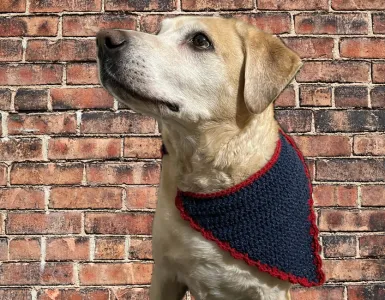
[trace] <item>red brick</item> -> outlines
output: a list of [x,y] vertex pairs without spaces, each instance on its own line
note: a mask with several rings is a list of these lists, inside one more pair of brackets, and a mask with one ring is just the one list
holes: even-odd
[[299,0],[295,1],[279,0],[274,1],[270,0],[258,0],[257,8],[262,10],[266,9],[267,10],[328,10],[328,0]]
[[373,82],[376,83],[385,83],[385,63],[381,63],[373,62],[372,66],[372,70]]
[[39,300],[51,300],[55,299],[60,300],[58,299],[67,300],[109,300],[109,291],[106,289],[96,289],[92,288],[82,289],[59,289],[39,289],[37,296]]
[[62,76],[62,66],[57,64],[23,64],[21,65],[0,65],[0,85],[25,85],[48,84],[61,84]]
[[337,185],[314,185],[313,188],[313,199],[316,206],[356,206],[357,202],[358,194],[357,187],[353,186]]
[[97,65],[93,63],[75,63],[71,64],[67,64],[67,84],[98,84],[99,82]]
[[226,0],[219,1],[213,0],[182,0],[182,10],[191,11],[214,10],[232,10],[239,9],[237,10],[246,9],[250,9],[254,8],[253,1],[251,0],[240,0],[236,1]]
[[1,40],[0,38],[0,62],[12,62],[21,61],[22,59],[22,45],[21,40]]
[[332,90],[330,86],[314,85],[301,85],[300,88],[300,105],[305,107],[306,106],[331,106],[332,98]]
[[333,236],[322,236],[322,240],[324,256],[328,258],[345,257],[356,257],[356,240],[355,236],[345,236],[335,235]]
[[322,209],[319,213],[319,229],[322,231],[385,231],[385,211],[375,210],[342,210],[326,209]]
[[385,206],[385,185],[372,185],[374,186],[368,185],[363,185],[365,186],[361,186],[361,196],[362,206]]
[[161,158],[161,148],[162,142],[161,138],[155,138],[129,137],[124,139],[124,157],[147,158]]
[[63,36],[96,36],[96,33],[101,29],[121,28],[127,30],[136,30],[136,20],[135,16],[128,15],[122,14],[104,14],[102,15],[87,15],[65,16],[63,18]]
[[129,257],[132,259],[142,259],[140,260],[152,259],[152,243],[151,239],[145,238],[131,238],[130,240]]
[[296,78],[298,82],[357,82],[357,83],[369,81],[369,75],[370,66],[367,62],[345,61],[324,61],[322,62],[305,62],[303,66],[297,75]]
[[162,0],[140,1],[114,0],[106,0],[105,5],[105,10],[108,11],[170,11],[176,9],[176,0]]
[[0,288],[0,299],[7,300],[11,300],[15,299],[22,300],[32,300],[31,290],[27,289],[19,288]]
[[312,116],[312,112],[309,110],[276,110],[275,115],[277,120],[286,132],[307,132],[311,131]]
[[285,88],[274,102],[275,107],[294,107],[295,105],[295,92],[293,87],[291,86],[289,86]]
[[67,284],[74,284],[73,265],[68,263],[46,263],[43,269],[41,267],[40,262],[32,262],[28,263],[2,263],[2,271],[0,274],[0,282],[4,285],[38,285]]
[[122,189],[115,187],[54,187],[51,191],[49,207],[58,209],[79,208],[115,208],[119,209],[122,205],[121,201],[122,195]]
[[333,58],[333,52],[334,42],[332,38],[312,38],[304,37],[306,38],[298,37],[290,37],[288,38],[282,38],[283,42],[290,48],[296,52],[302,58]]
[[302,13],[294,16],[295,28],[296,33],[301,34],[368,34],[368,18],[366,14],[355,13],[345,14],[334,14],[326,13],[328,14],[318,13]]
[[89,240],[87,237],[67,237],[63,238],[48,238],[46,242],[46,261],[55,260],[88,260],[89,256],[89,247],[90,249]]
[[158,194],[158,188],[156,187],[144,187],[130,186],[126,188],[127,198],[126,196],[127,202],[126,206],[130,209],[155,209],[156,207],[157,198]]
[[384,34],[385,32],[385,14],[375,14],[372,16],[373,20],[373,32],[375,33]]
[[60,12],[67,11],[71,12],[78,11],[101,11],[101,0],[76,0],[72,1],[66,0],[65,1],[61,0],[52,0],[48,1],[38,0],[31,0],[30,7],[30,12]]
[[49,159],[67,159],[65,160],[74,159],[106,159],[119,158],[121,149],[121,138],[77,138],[53,138],[49,140],[48,153]]
[[21,188],[7,188],[5,189],[0,189],[0,209],[44,209],[44,191],[39,189]]
[[44,134],[55,134],[76,133],[76,115],[73,113],[58,113],[54,114],[50,113],[44,114],[10,114],[8,117],[8,134],[13,135],[13,134],[17,135]]
[[359,237],[359,242],[360,256],[363,257],[384,257],[385,255],[385,236],[383,235],[370,235],[366,236],[363,236]]
[[0,110],[4,110],[6,111],[10,110],[11,102],[12,93],[11,90],[7,89],[0,89]]
[[53,109],[57,110],[91,108],[113,108],[113,98],[105,89],[101,88],[56,88],[51,90],[52,103]]
[[311,289],[307,288],[296,287],[291,289],[291,300],[339,300],[343,299],[343,295],[344,289],[343,287],[321,286],[323,287],[312,287]]
[[94,61],[96,58],[96,49],[94,40],[86,39],[79,40],[69,39],[60,39],[54,42],[53,41],[43,40],[29,40],[27,44],[26,57],[26,61]]
[[149,289],[145,288],[123,288],[121,289],[116,290],[118,291],[114,291],[114,295],[116,298],[116,300],[150,300],[149,295]]
[[323,260],[324,269],[326,277],[329,281],[352,281],[375,280],[383,280],[385,277],[385,261],[381,260],[373,260],[362,259],[358,260]]
[[102,238],[97,238],[95,244],[95,253],[94,258],[100,260],[106,260],[104,259],[113,260],[120,260],[125,258],[125,238],[123,237],[100,237]]
[[349,137],[345,136],[319,135],[315,136],[293,136],[294,139],[299,148],[302,152],[304,156],[310,157],[329,156],[349,156],[351,153],[349,139]]
[[338,107],[368,107],[368,91],[366,87],[358,86],[337,86],[334,91],[335,95],[335,106]]
[[349,285],[347,288],[347,292],[348,298],[350,300],[367,300],[371,299],[376,300],[384,299],[385,297],[385,285],[383,284],[371,284],[367,285],[353,286]]
[[51,212],[47,214],[34,212],[27,213],[9,212],[6,227],[7,234],[59,234],[80,233],[81,227],[81,215],[77,212]]
[[14,138],[6,140],[1,138],[0,142],[0,160],[5,161],[14,161],[35,160],[41,160],[43,157],[42,144],[42,140],[37,138],[29,139],[23,139]]
[[146,163],[136,162],[132,162],[128,163],[97,163],[89,164],[86,169],[87,177],[87,181],[92,184],[158,184],[160,175],[160,165],[156,163],[150,162]]
[[41,247],[40,243],[40,239],[36,238],[14,238],[10,240],[9,247],[9,255],[10,260],[27,261],[35,261],[40,260]]
[[155,133],[156,122],[153,118],[139,114],[126,111],[120,111],[118,112],[86,112],[82,114],[81,131],[83,133],[122,133],[126,134],[131,133],[140,134],[151,133]]
[[177,15],[154,15],[150,14],[152,15],[145,15],[141,17],[140,22],[140,30],[144,32],[151,33],[156,33],[160,28],[160,24],[163,19],[168,18],[172,18],[176,16]]
[[0,12],[25,12],[26,10],[26,0],[2,0],[0,3]]
[[342,39],[340,43],[340,52],[342,57],[355,58],[385,58],[385,39],[377,38],[348,38],[346,39]]
[[1,213],[0,214],[0,234],[5,234],[5,215]]
[[48,96],[48,90],[31,89],[21,88],[17,90],[14,101],[15,110],[22,111],[47,110]]
[[384,108],[385,106],[385,86],[375,86],[371,91],[371,98],[372,108]]
[[58,31],[58,26],[59,18],[52,16],[29,16],[27,17],[0,17],[0,36],[4,36],[8,37],[13,36],[17,37],[28,36],[56,36]]
[[332,0],[332,8],[336,10],[368,10],[385,9],[385,3],[381,0]]
[[73,164],[66,163],[62,164],[48,163],[17,163],[13,165],[11,171],[11,184],[39,184],[37,185],[46,184],[81,184],[83,175],[83,164],[79,163],[71,163]]
[[98,285],[119,284],[123,285],[130,284],[148,284],[150,283],[153,266],[152,264],[130,263],[96,263],[91,264],[82,264],[80,267],[80,285]]
[[371,135],[358,135],[354,136],[354,153],[358,155],[369,155],[373,156],[380,155],[385,155],[385,135],[373,134],[369,134]]
[[253,13],[249,14],[237,14],[233,16],[253,25],[264,31],[275,34],[289,33],[291,24],[290,15],[287,13]]
[[6,238],[1,238],[0,236],[0,261],[7,261],[8,259],[8,239]]
[[[3,164],[0,164],[0,186],[3,186],[7,184],[7,165]],[[0,224],[1,222],[1,217],[0,219]]]
[[149,213],[86,213],[85,220],[85,229],[86,233],[95,234],[118,234],[122,235],[129,234],[151,234],[152,223],[153,219],[153,215]]

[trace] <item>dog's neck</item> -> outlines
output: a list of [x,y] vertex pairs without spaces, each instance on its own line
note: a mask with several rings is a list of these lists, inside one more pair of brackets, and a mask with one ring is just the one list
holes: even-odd
[[263,167],[273,155],[278,137],[278,125],[273,116],[273,107],[271,106],[261,114],[250,116],[241,128],[235,123],[215,122],[197,126],[194,130],[188,130],[174,126],[162,124],[162,131],[163,139],[175,169],[177,187],[183,191],[207,193],[224,189],[240,182]]

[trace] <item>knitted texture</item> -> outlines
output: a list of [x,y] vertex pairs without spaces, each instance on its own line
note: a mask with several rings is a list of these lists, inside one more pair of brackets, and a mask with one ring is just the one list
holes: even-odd
[[241,259],[253,266],[278,278],[309,287],[322,284],[325,280],[321,267],[322,263],[319,255],[318,230],[315,223],[315,216],[313,208],[311,181],[302,155],[288,136],[280,131],[280,136],[273,156],[264,168],[235,186],[219,192],[206,194],[177,191],[176,204],[183,218],[188,221],[193,228],[201,233],[206,238],[217,243],[221,248],[229,252],[234,258]]

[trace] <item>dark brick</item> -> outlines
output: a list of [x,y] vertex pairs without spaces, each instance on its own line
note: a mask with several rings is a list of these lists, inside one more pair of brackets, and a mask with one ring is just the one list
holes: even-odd
[[367,285],[363,285],[349,286],[347,287],[347,291],[348,299],[351,300],[381,300],[385,298],[385,285],[383,284],[369,284]]
[[368,91],[366,87],[358,86],[339,86],[335,88],[335,103],[336,107],[367,107],[368,105]]
[[371,99],[372,107],[375,108],[384,108],[385,106],[385,86],[375,86],[371,91]]
[[48,96],[48,90],[29,89],[21,88],[17,90],[15,98],[15,109],[19,111],[36,111],[47,110]]
[[21,40],[1,40],[0,38],[0,62],[14,62],[21,61],[22,59],[22,44]]
[[332,98],[332,90],[330,86],[318,85],[301,85],[300,88],[300,105],[305,107],[306,106],[331,106]]
[[106,0],[105,5],[105,10],[108,11],[168,11],[176,9],[176,1],[174,0],[116,0]]
[[11,100],[12,94],[11,90],[7,89],[0,89],[0,110],[6,110],[4,111],[10,110]]
[[337,235],[333,236],[322,236],[323,247],[322,247],[325,257],[331,258],[342,257],[354,257],[356,254],[356,238],[353,236],[344,236]]
[[359,237],[359,242],[360,256],[363,257],[385,257],[385,235],[366,235],[368,236],[363,236]]
[[307,132],[311,131],[312,113],[310,110],[275,110],[275,117],[282,127],[286,132]]

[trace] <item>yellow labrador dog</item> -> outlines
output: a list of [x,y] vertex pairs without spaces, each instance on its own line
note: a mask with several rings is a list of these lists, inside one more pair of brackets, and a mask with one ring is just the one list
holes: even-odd
[[97,35],[99,74],[103,86],[120,101],[136,111],[158,119],[167,153],[163,158],[159,196],[153,228],[153,253],[155,264],[150,291],[150,300],[181,300],[188,289],[197,300],[215,300],[289,299],[290,283],[274,277],[233,257],[213,242],[206,239],[183,219],[175,204],[177,190],[199,193],[208,193],[222,190],[237,184],[263,167],[272,158],[279,136],[279,128],[273,114],[273,102],[294,76],[301,65],[300,58],[277,38],[239,20],[214,17],[179,17],[163,21],[159,32],[155,35],[125,30],[103,30]]

